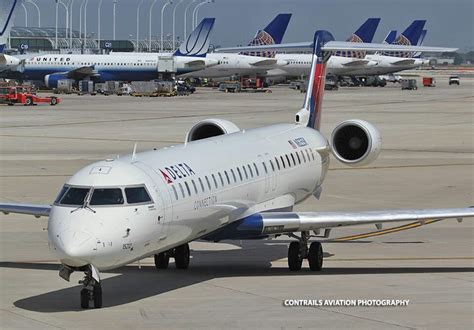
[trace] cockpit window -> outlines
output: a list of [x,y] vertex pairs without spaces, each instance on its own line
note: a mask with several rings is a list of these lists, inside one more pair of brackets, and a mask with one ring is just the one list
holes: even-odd
[[[65,205],[75,205],[80,206],[84,204],[84,201],[90,189],[91,188],[83,188],[69,187],[69,188],[62,198],[60,200],[60,204]],[[57,197],[60,198],[60,196]]]
[[94,188],[89,204],[92,205],[113,205],[124,204],[124,200],[121,188]]
[[148,193],[144,187],[132,187],[128,188],[125,188],[125,193],[127,200],[128,204],[134,204],[151,202],[152,201]]
[[61,190],[56,198],[54,203],[59,203],[62,198],[69,188],[68,186],[63,186]]

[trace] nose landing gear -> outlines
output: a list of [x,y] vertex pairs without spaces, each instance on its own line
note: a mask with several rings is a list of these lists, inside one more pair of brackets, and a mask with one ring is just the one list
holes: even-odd
[[89,306],[92,300],[94,308],[102,308],[102,291],[99,274],[98,270],[92,265],[88,265],[84,271],[85,275],[83,280],[78,282],[84,286],[80,293],[80,297],[81,307],[85,309],[90,307]]
[[190,257],[190,252],[189,245],[187,243],[166,251],[154,255],[155,263],[155,267],[158,269],[167,269],[169,262],[169,258],[172,257],[175,259],[175,264],[176,268],[181,269],[186,269],[189,267]]
[[301,270],[303,259],[308,259],[309,266],[312,271],[319,271],[322,269],[323,261],[323,251],[322,246],[320,242],[312,242],[308,250],[308,246],[309,232],[302,232],[301,237],[297,237],[299,241],[291,242],[288,251],[288,266],[291,271],[297,271]]

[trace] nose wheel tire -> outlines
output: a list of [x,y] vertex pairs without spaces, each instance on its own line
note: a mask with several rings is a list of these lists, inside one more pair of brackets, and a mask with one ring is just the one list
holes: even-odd
[[101,286],[100,284],[96,284],[93,289],[93,298],[94,308],[101,308],[102,306],[102,291]]
[[156,269],[167,269],[169,264],[169,261],[170,257],[168,252],[161,252],[163,253],[155,254],[154,257],[155,265]]
[[85,309],[89,308],[89,301],[90,299],[89,290],[85,288],[83,288],[80,293],[81,308]]
[[291,242],[288,251],[288,266],[291,271],[298,271],[301,269],[302,265],[303,258],[301,254],[300,243],[295,241],[296,242]]
[[187,244],[183,244],[183,245],[176,247],[174,252],[174,256],[176,268],[181,269],[186,269],[189,267],[190,257],[190,252],[189,245]]
[[312,271],[319,271],[322,269],[323,261],[323,251],[322,246],[320,242],[315,242],[311,243],[310,248],[308,254],[308,258],[309,266]]

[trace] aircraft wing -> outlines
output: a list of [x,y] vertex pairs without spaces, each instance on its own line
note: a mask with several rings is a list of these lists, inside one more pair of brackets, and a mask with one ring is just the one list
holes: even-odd
[[273,59],[269,58],[267,59],[265,59],[249,63],[250,65],[258,67],[263,66],[269,66],[277,64],[278,60],[277,59]]
[[352,226],[368,224],[375,224],[379,230],[383,223],[402,222],[420,222],[422,225],[425,221],[454,218],[461,222],[461,218],[470,217],[474,217],[474,207],[468,208],[432,209],[411,209],[368,211],[356,212],[265,212],[252,215],[236,221],[214,232],[207,235],[203,239],[215,241],[226,239],[251,239],[264,238],[272,235],[285,234],[306,231],[318,231],[322,229],[330,229],[345,226]]
[[75,69],[62,73],[65,74],[68,78],[77,80],[92,76],[97,74],[94,67],[92,66],[86,66]]
[[412,65],[415,63],[415,59],[403,59],[398,61],[392,62],[391,61],[391,65],[397,66],[401,66]]
[[51,205],[24,204],[10,203],[0,203],[0,212],[7,214],[12,213],[25,214],[32,215],[38,218],[42,216],[48,217],[51,209]]
[[364,60],[360,59],[362,60],[354,60],[343,64],[343,66],[348,67],[357,67],[364,66],[370,63],[370,60]]
[[[321,47],[325,51],[365,51],[374,52],[378,51],[385,52],[433,52],[438,53],[449,52],[453,52],[457,51],[457,48],[436,47],[424,46],[412,46],[387,44],[367,43],[342,42],[340,41],[329,41]],[[250,46],[221,48],[215,50],[215,52],[227,52],[256,51],[308,51],[313,49],[313,42],[300,42],[298,43],[276,44],[268,45]]]

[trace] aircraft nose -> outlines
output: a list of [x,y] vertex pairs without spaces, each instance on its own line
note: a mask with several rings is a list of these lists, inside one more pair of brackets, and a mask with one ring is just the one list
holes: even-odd
[[57,254],[62,263],[70,266],[79,267],[92,263],[92,260],[95,255],[97,248],[96,241],[93,236],[83,231],[75,230],[66,230],[52,237],[53,248]]

